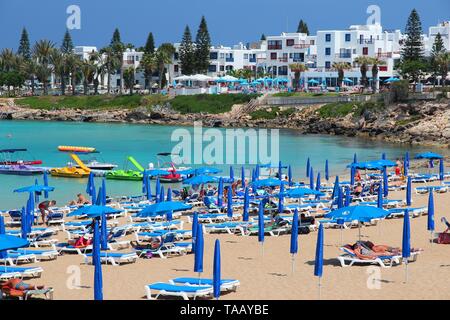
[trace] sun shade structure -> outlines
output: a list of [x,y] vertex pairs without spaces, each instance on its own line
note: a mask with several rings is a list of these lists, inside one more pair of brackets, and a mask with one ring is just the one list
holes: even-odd
[[121,213],[123,211],[106,206],[90,205],[88,206],[84,206],[72,212],[67,215],[68,217],[77,216],[81,216],[85,215],[89,217],[90,218],[96,218],[101,217],[104,213],[105,215]]
[[144,217],[169,212],[184,211],[192,209],[192,206],[179,202],[173,201],[169,202],[165,201],[167,202],[161,202],[150,205],[146,207],[140,212],[138,214],[139,217]]
[[424,153],[416,154],[415,159],[427,159],[432,160],[443,159],[443,156],[432,152],[428,152]]

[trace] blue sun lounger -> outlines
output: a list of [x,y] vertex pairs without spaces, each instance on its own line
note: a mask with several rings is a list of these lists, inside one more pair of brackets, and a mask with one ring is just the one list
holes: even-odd
[[27,267],[7,266],[0,266],[0,274],[18,274],[22,278],[39,278],[44,270],[40,267]]
[[[170,280],[169,279],[169,283],[176,285],[199,286],[212,286],[213,284],[213,280],[211,279],[206,279],[192,278],[180,277],[182,278],[178,278]],[[224,279],[225,280],[221,280],[221,291],[236,291],[239,286],[240,286],[240,282],[238,280],[234,280]]]
[[36,255],[32,254],[28,254],[22,253],[15,251],[10,250],[6,252],[6,257],[1,259],[0,258],[0,263],[3,264],[9,264],[10,266],[14,266],[20,263],[33,263],[37,262],[37,258]]
[[[135,252],[127,253],[117,252],[101,251],[100,254],[100,258],[102,263],[106,263],[106,264],[110,263],[111,265],[116,266],[127,263],[132,263],[136,262],[139,257],[138,256]],[[86,265],[92,263],[92,253],[84,255]]]
[[32,250],[24,248],[23,248],[18,249],[13,251],[9,251],[11,252],[19,254],[31,254],[35,255],[38,261],[45,260],[55,260],[59,254],[57,250]]
[[188,301],[190,297],[194,300],[199,297],[211,297],[213,293],[213,286],[192,286],[176,285],[165,283],[160,282],[145,286],[146,295],[148,300],[152,300],[152,291],[157,293],[154,299],[157,299],[161,296],[180,297]]

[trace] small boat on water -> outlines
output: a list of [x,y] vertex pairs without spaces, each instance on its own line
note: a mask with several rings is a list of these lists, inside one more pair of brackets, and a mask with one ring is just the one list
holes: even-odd
[[[177,168],[174,163],[175,162],[170,161],[166,158],[174,156],[179,156],[178,154],[168,153],[157,153],[158,161],[158,168],[155,170],[154,166],[151,162],[149,165],[149,170],[151,174],[152,169],[153,170],[159,173],[151,176],[152,179],[158,179],[159,177],[160,182],[165,183],[178,183],[182,181],[188,177],[181,175],[178,171],[189,169],[190,168]],[[168,174],[164,174],[165,171]]]
[[28,150],[24,148],[19,148],[21,149],[6,149],[0,150],[0,165],[38,165],[42,164],[42,160],[27,160],[21,159],[21,156],[13,157],[13,155],[28,152]]
[[113,180],[120,180],[137,181],[141,181],[143,180],[143,176],[144,168],[131,156],[130,156],[126,159],[138,170],[127,170],[129,169],[121,170],[116,170],[110,171],[106,173],[106,179]]
[[0,174],[9,175],[31,176],[32,175],[40,175],[44,173],[44,169],[27,165],[20,164],[14,165],[0,165]]
[[[112,170],[117,167],[117,165],[110,163],[103,162],[99,161],[96,157],[92,157],[88,159],[80,159],[84,166],[92,170],[98,170],[105,171]],[[84,155],[100,154],[100,152],[95,148],[90,147],[70,146],[58,146],[58,150],[62,152],[67,152],[79,156]],[[82,168],[79,163],[69,163],[68,166],[71,167],[75,167],[78,169]]]
[[91,171],[88,167],[86,167],[76,154],[70,154],[70,155],[72,159],[80,168],[72,167],[72,166],[60,168],[52,168],[49,173],[53,176],[57,177],[78,178],[83,178],[88,177]]

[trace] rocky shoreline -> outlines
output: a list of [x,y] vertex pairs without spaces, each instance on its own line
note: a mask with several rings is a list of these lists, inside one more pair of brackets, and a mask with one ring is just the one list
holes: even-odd
[[[325,134],[367,138],[397,143],[450,147],[450,100],[418,102],[403,104],[396,104],[379,111],[366,111],[357,118],[352,112],[343,117],[333,118],[323,118],[318,113],[319,105],[298,108],[287,116],[281,113],[274,119],[253,119],[250,114],[239,112],[242,106],[235,106],[231,112],[223,114],[182,114],[174,112],[169,105],[150,108],[142,107],[130,110],[124,109],[93,110],[85,109],[70,109],[50,110],[32,109],[15,105],[12,99],[0,102],[0,120],[62,121],[81,122],[112,123],[126,123],[183,126],[192,126],[194,121],[202,121],[204,127],[274,128],[287,129],[294,129],[305,134]],[[271,111],[271,106],[259,106],[258,108]]]

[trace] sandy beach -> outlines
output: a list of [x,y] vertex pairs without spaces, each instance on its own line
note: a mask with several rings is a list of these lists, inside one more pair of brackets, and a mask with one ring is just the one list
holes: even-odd
[[[256,236],[248,237],[219,234],[205,234],[204,277],[212,278],[213,244],[216,239],[220,239],[222,255],[222,278],[239,279],[241,284],[237,292],[223,295],[222,299],[251,300],[277,300],[318,299],[318,279],[313,276],[315,248],[317,233],[313,231],[310,235],[299,235],[299,253],[295,261],[295,271],[292,275],[292,259],[289,253],[290,235],[284,235],[277,237],[267,237],[264,245],[264,256]],[[411,247],[424,249],[416,262],[410,263],[408,268],[409,278],[405,285],[405,265],[385,269],[363,266],[341,267],[336,257],[340,254],[341,234],[339,229],[325,229],[324,264],[324,275],[322,281],[322,299],[450,299],[450,285],[447,272],[450,267],[450,246],[434,244],[430,244],[426,215],[411,219]],[[164,259],[157,258],[147,259],[139,259],[136,263],[119,266],[103,265],[103,280],[104,298],[110,300],[140,300],[145,298],[144,285],[183,276],[195,277],[193,270],[194,254]],[[44,284],[54,288],[54,299],[71,300],[80,300],[93,299],[93,266],[84,264],[83,256],[73,255],[62,255],[55,261],[37,263],[44,268],[42,278],[27,281],[34,284]],[[401,247],[403,219],[387,219],[375,226],[361,228],[363,240],[369,240],[375,243]],[[435,194],[436,222],[436,231],[443,231],[444,227],[440,221],[441,217],[447,216],[450,205],[450,193]],[[343,242],[354,243],[358,238],[358,228],[343,230]],[[427,206],[428,195],[418,195],[413,192],[413,207]],[[80,286],[69,289],[74,270],[80,270]],[[405,192],[390,192],[389,199],[405,199]],[[58,239],[65,240],[65,232],[59,232]],[[371,280],[379,271],[381,280]],[[185,223],[184,229],[189,229],[192,225]],[[125,218],[121,218],[120,223],[125,223]]]

